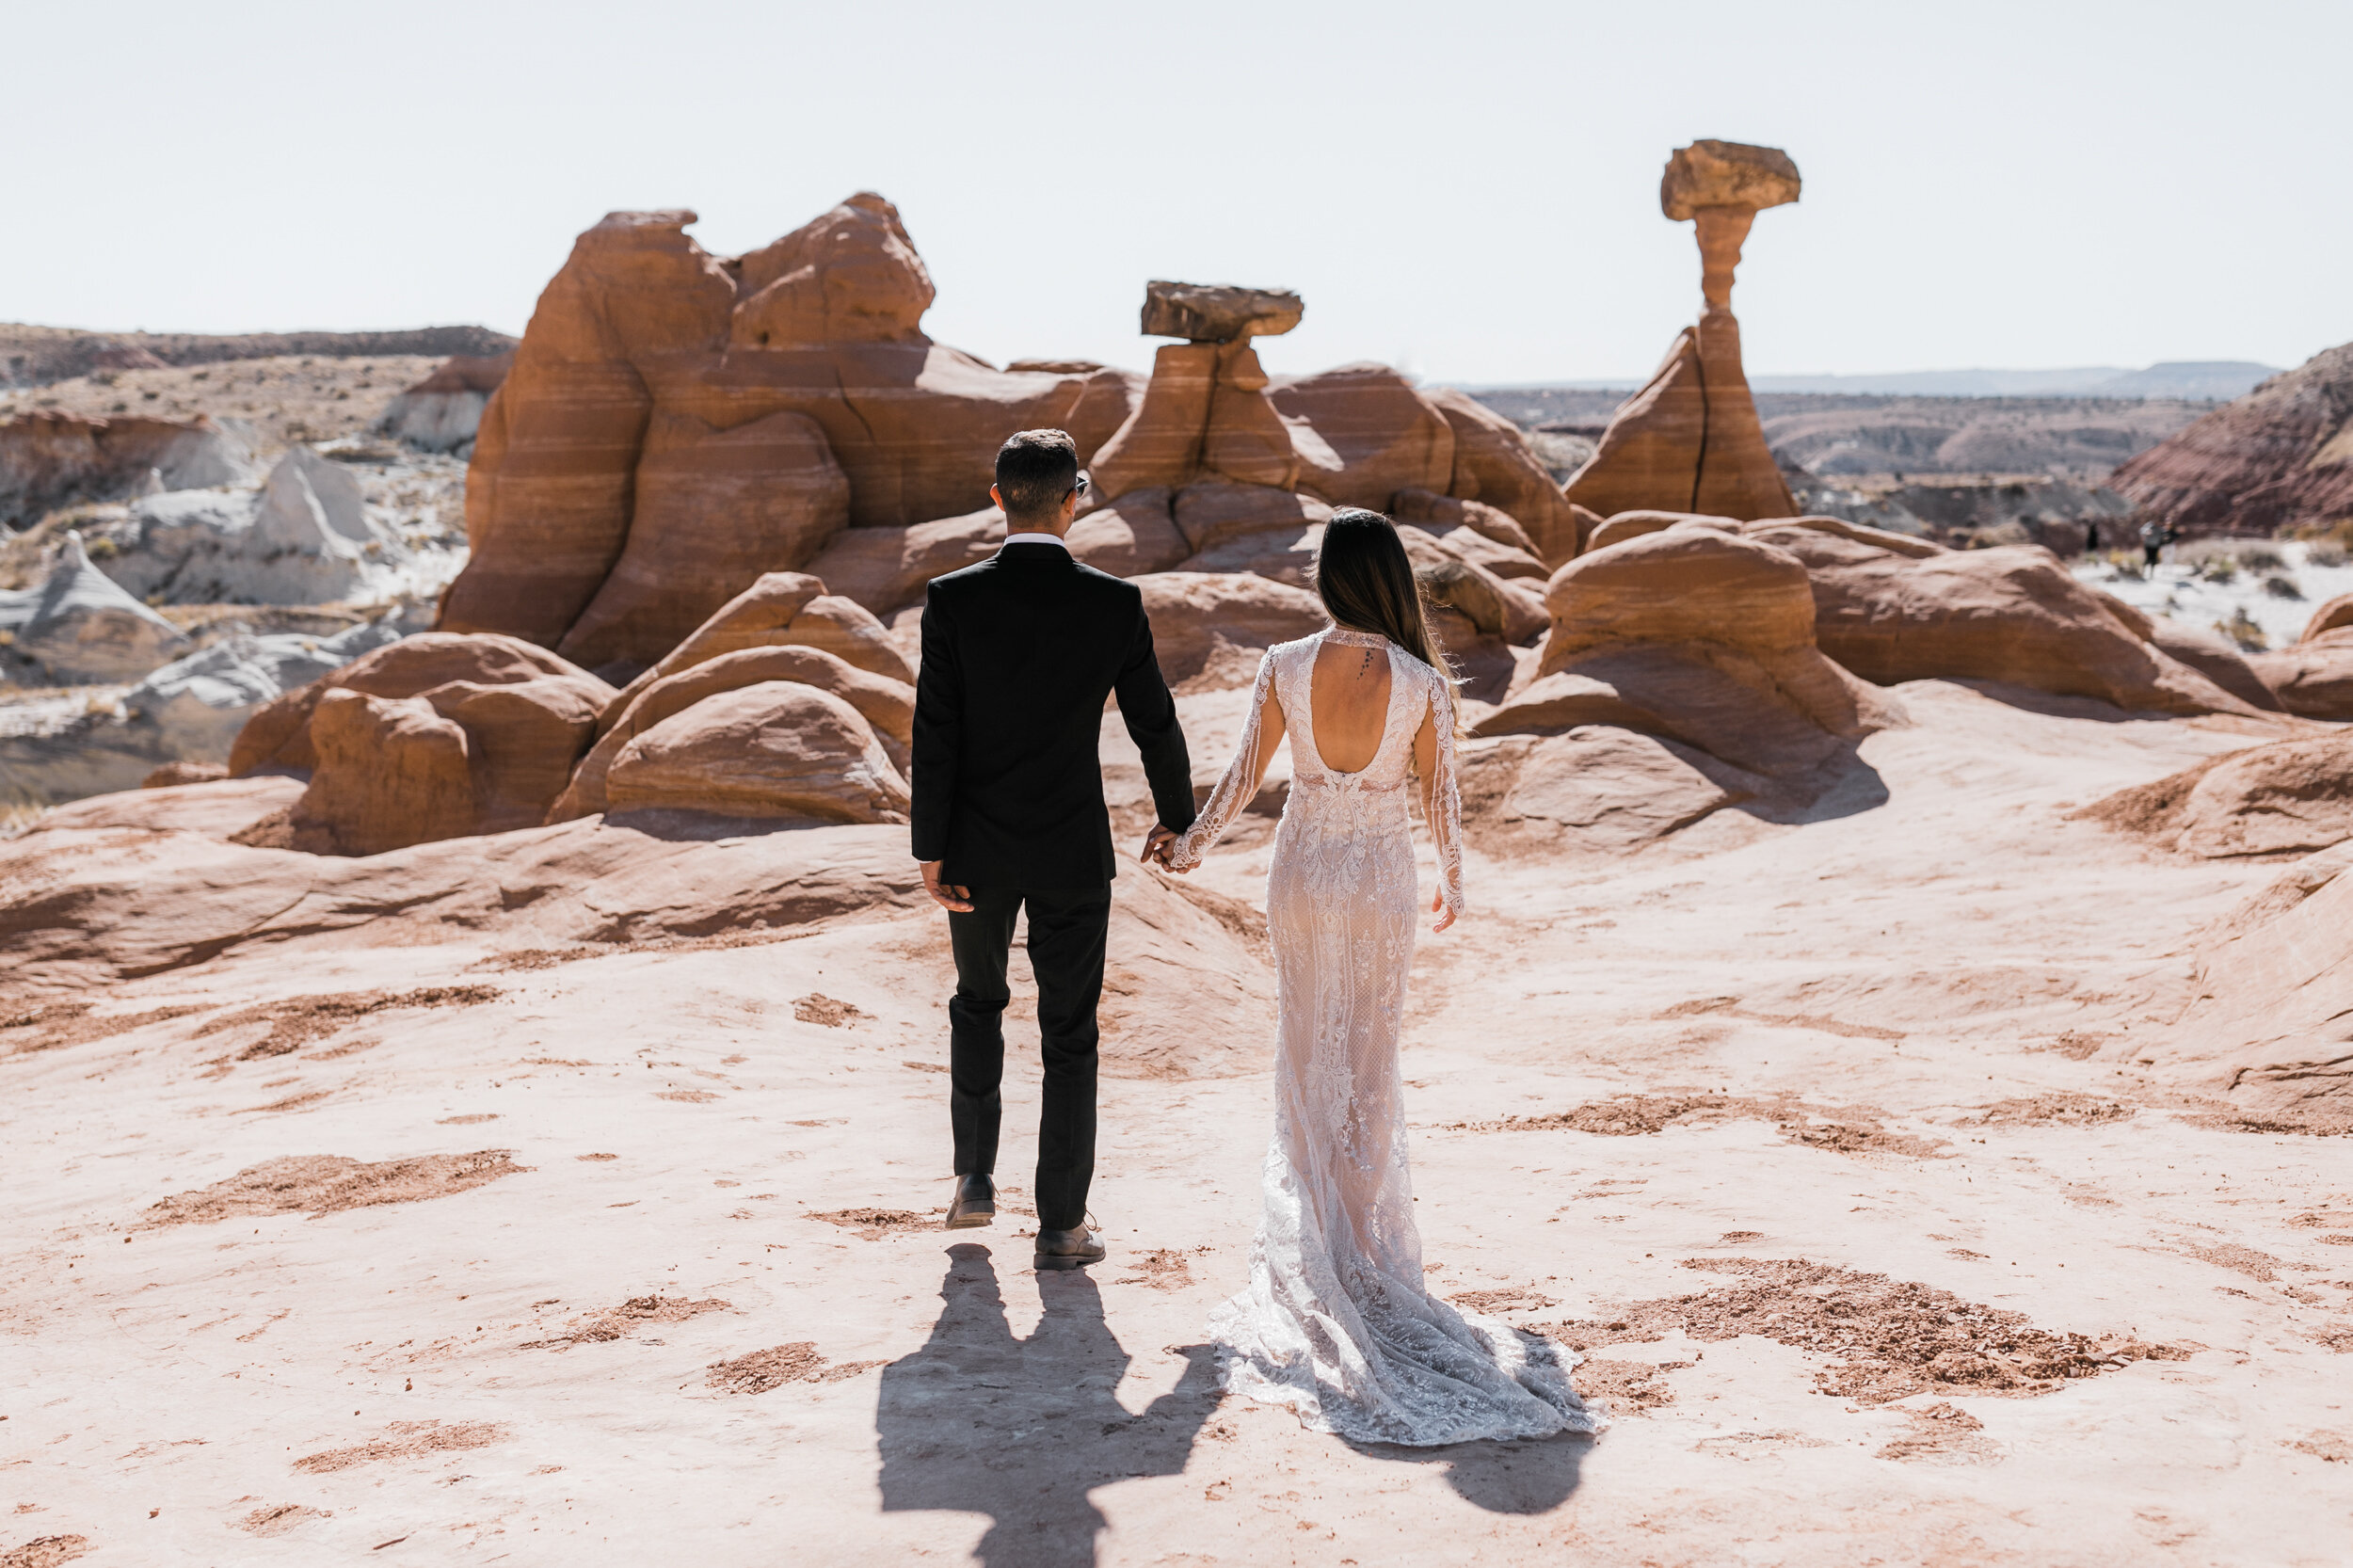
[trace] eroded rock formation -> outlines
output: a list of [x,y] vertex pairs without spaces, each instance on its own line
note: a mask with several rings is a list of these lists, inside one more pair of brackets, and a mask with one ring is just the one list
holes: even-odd
[[1661,208],[1671,220],[1694,222],[1702,259],[1704,310],[1696,327],[1682,331],[1649,381],[1617,411],[1592,459],[1568,482],[1567,500],[1603,516],[1644,508],[1719,514],[1742,520],[1790,515],[1797,509],[1769,449],[1742,369],[1738,323],[1730,307],[1731,289],[1743,245],[1757,211],[1800,200],[1801,183],[1795,164],[1780,150],[1704,139],[1675,152],[1661,181]]
[[107,578],[90,560],[79,532],[69,532],[40,586],[24,590],[0,590],[0,632],[7,632],[6,646],[0,648],[0,676],[24,686],[72,685],[135,680],[152,672],[188,646],[184,632]]
[[194,488],[248,482],[253,471],[252,456],[242,440],[204,419],[187,424],[134,416],[97,418],[46,411],[0,419],[0,526],[25,528],[54,509],[80,503],[126,500],[144,493],[153,473],[165,488]]
[[904,526],[968,512],[985,501],[994,449],[1009,430],[1046,424],[1070,429],[1088,456],[1128,417],[1130,378],[1113,370],[1002,372],[929,340],[920,327],[935,288],[891,204],[863,192],[770,246],[736,258],[712,257],[683,232],[692,212],[616,213],[584,234],[540,300],[510,373],[486,408],[469,475],[468,523],[473,557],[444,600],[441,628],[519,634],[584,664],[643,667],[748,584],[751,575],[806,565],[842,526]]

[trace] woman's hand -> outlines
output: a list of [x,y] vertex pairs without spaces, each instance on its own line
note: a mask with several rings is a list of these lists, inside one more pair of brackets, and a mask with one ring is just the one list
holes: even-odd
[[1433,934],[1443,933],[1454,923],[1456,916],[1446,904],[1442,888],[1433,895],[1431,910],[1440,916],[1432,928]]

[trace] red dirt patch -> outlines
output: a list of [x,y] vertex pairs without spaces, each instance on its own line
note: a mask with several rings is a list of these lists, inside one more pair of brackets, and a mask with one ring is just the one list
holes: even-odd
[[1877,1450],[1877,1458],[1896,1461],[1978,1464],[1994,1462],[2002,1455],[1998,1445],[1982,1435],[1983,1421],[1945,1400],[1922,1408],[1904,1411],[1912,1429]]
[[1639,1361],[1588,1358],[1580,1361],[1575,1369],[1574,1383],[1578,1394],[1589,1401],[1599,1401],[1610,1415],[1642,1415],[1674,1401],[1674,1391],[1660,1374],[1690,1366],[1690,1362],[1677,1361],[1655,1365]]
[[168,1006],[134,1014],[94,1016],[92,1000],[39,1003],[0,1016],[0,1057],[58,1049],[105,1039],[152,1024],[205,1011],[200,1005]]
[[54,1568],[85,1555],[91,1549],[87,1536],[73,1534],[42,1537],[29,1541],[0,1556],[0,1568]]
[[2060,1092],[1998,1101],[1982,1108],[1978,1113],[1957,1124],[1965,1127],[2018,1126],[2098,1126],[2131,1118],[2137,1112],[2135,1107],[2082,1094]]
[[798,1021],[832,1028],[843,1027],[854,1021],[872,1016],[852,1003],[815,993],[796,1000],[793,1004],[793,1015]]
[[[1652,1135],[1674,1126],[1708,1127],[1737,1120],[1775,1121],[1787,1142],[1845,1153],[1872,1152],[1920,1158],[1938,1158],[1945,1144],[1888,1131],[1875,1113],[1862,1108],[1811,1108],[1793,1096],[1740,1096],[1719,1094],[1628,1095],[1585,1104],[1564,1112],[1488,1121],[1449,1124],[1448,1129],[1480,1132],[1572,1130],[1605,1136]],[[1833,1119],[1816,1122],[1816,1115]]]
[[681,1322],[709,1311],[731,1309],[728,1301],[713,1298],[698,1300],[655,1296],[632,1298],[609,1311],[584,1319],[574,1319],[563,1336],[524,1343],[520,1350],[565,1349],[576,1344],[611,1342],[648,1325]]
[[353,1447],[322,1451],[293,1462],[296,1469],[307,1474],[326,1474],[390,1459],[411,1458],[440,1452],[482,1448],[504,1440],[508,1434],[504,1426],[482,1421],[444,1426],[435,1420],[392,1423],[387,1430],[392,1435]]
[[1656,1340],[1674,1332],[1709,1344],[1752,1333],[1801,1350],[1838,1358],[1816,1376],[1818,1392],[1875,1405],[1926,1391],[2036,1396],[2137,1359],[2185,1359],[2186,1352],[2128,1340],[2095,1341],[2079,1334],[2057,1334],[2032,1326],[2024,1314],[1974,1304],[1935,1287],[1794,1259],[1687,1259],[1682,1267],[1741,1275],[1743,1283],[1697,1293],[1630,1304],[1608,1320],[1574,1320],[1539,1329],[1575,1349]]
[[935,1218],[906,1210],[872,1208],[854,1208],[838,1211],[812,1212],[804,1217],[856,1230],[862,1240],[878,1240],[885,1236],[936,1228],[938,1224]]
[[370,1163],[337,1156],[288,1157],[251,1167],[209,1187],[167,1197],[150,1208],[140,1228],[153,1228],[184,1224],[212,1224],[235,1216],[307,1211],[315,1217],[346,1209],[452,1195],[529,1169],[512,1163],[511,1149],[420,1157]]
[[296,997],[254,1005],[209,1021],[196,1032],[199,1038],[243,1026],[265,1022],[269,1027],[264,1036],[235,1054],[235,1060],[246,1061],[284,1055],[324,1039],[360,1018],[390,1010],[473,1005],[494,1000],[503,993],[488,985],[429,986],[400,993],[375,991]]
[[712,1365],[707,1369],[706,1385],[733,1394],[757,1395],[793,1382],[834,1383],[888,1364],[882,1361],[865,1361],[828,1366],[812,1342],[797,1342],[773,1347]]
[[308,1519],[332,1517],[332,1511],[316,1509],[301,1505],[285,1504],[256,1509],[237,1523],[237,1528],[261,1536],[275,1536],[287,1533]]

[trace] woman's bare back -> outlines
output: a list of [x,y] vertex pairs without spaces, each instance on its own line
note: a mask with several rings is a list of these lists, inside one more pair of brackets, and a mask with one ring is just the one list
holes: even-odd
[[1328,641],[1318,651],[1312,672],[1310,696],[1316,748],[1328,767],[1342,773],[1361,773],[1378,754],[1384,739],[1393,675],[1385,648],[1362,647]]

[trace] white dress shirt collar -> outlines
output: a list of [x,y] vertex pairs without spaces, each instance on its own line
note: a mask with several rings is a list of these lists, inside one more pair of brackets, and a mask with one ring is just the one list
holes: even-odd
[[1065,539],[1061,536],[1045,532],[1019,532],[1009,534],[1004,541],[1004,545],[1024,544],[1049,544],[1067,551],[1068,547]]

